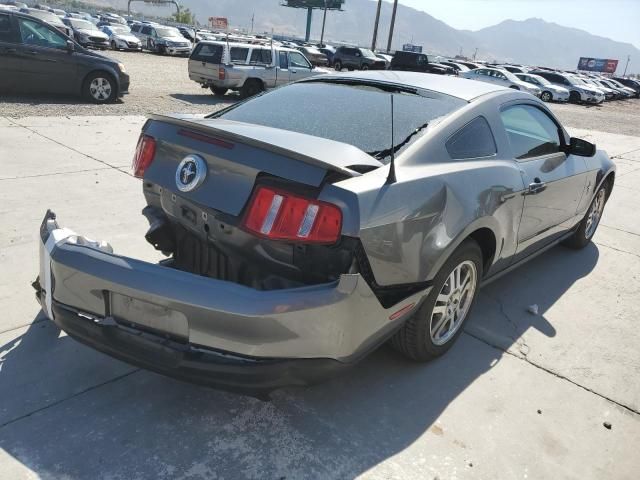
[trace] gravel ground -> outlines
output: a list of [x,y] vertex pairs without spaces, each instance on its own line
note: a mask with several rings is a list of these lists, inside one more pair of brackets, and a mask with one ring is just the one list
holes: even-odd
[[[8,96],[0,100],[0,116],[14,117],[37,116],[113,115],[144,115],[150,113],[209,113],[221,108],[237,100],[237,94],[229,94],[221,99],[187,78],[187,59],[179,57],[165,57],[147,53],[109,51],[108,55],[123,62],[131,77],[130,93],[117,103],[108,105],[97,105],[85,103],[79,98],[69,97],[65,98],[37,96]],[[567,126],[630,135],[640,135],[640,100],[634,100],[608,102],[601,106],[586,106],[566,104],[552,104],[551,108]]]

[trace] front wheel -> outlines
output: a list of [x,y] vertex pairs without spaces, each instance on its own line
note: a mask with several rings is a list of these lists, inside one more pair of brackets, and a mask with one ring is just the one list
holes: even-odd
[[585,216],[572,236],[567,239],[564,243],[568,247],[576,249],[584,248],[591,240],[600,222],[607,199],[607,183],[604,183],[597,192]]
[[117,86],[114,79],[107,72],[94,72],[87,77],[83,85],[83,95],[89,100],[95,103],[101,104],[108,103],[115,101],[117,94]]
[[367,64],[363,64],[361,67],[361,71],[362,70],[364,71],[369,70],[369,66]]
[[341,61],[338,60],[334,62],[334,69],[339,72],[343,69]]
[[543,91],[545,92],[542,92],[540,99],[545,102],[550,102],[552,99],[552,94],[548,91]]
[[111,49],[114,50],[118,50],[117,46],[115,41],[111,41]]
[[418,361],[427,361],[444,354],[453,344],[458,337],[475,301],[483,271],[482,252],[475,240],[469,239],[462,243],[444,264],[434,279],[432,289],[416,313],[410,317],[392,339],[391,343],[394,348],[410,359]]
[[570,103],[574,103],[576,104],[581,102],[581,96],[579,92],[575,91],[571,91],[570,93],[569,100]]

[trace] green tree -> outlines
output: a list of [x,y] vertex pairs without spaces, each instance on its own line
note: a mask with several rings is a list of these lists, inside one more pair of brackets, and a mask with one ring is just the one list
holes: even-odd
[[188,8],[184,8],[177,12],[172,15],[171,19],[177,23],[187,24],[192,25],[190,24],[195,24],[195,16]]

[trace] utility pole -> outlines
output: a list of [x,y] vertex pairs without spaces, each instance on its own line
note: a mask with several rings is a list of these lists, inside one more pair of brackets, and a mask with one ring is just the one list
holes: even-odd
[[390,27],[388,40],[387,47],[387,53],[389,53],[391,49],[395,23],[398,0],[394,0],[394,2]]
[[251,23],[251,33],[253,33],[254,27],[254,21],[255,13],[252,14]]
[[375,51],[377,39],[378,27],[379,21],[382,2],[382,0],[378,0],[377,10],[376,15],[373,34],[371,51]]
[[630,62],[630,55],[628,55],[627,60],[624,71],[623,76],[624,78],[626,75],[627,69]]
[[478,49],[476,46],[473,56],[473,59],[475,62],[477,54],[478,50]]
[[324,0],[324,11],[323,18],[321,35],[320,44],[322,46],[324,46],[323,40],[324,38],[325,26],[326,22],[327,10],[327,0]]
[[313,7],[308,7],[307,12],[307,21],[305,38],[305,42],[308,42],[310,38],[312,19]]

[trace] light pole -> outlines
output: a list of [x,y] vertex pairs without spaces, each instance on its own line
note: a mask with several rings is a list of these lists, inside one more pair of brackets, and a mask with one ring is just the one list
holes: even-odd
[[382,0],[378,0],[377,10],[376,15],[373,34],[371,51],[375,51],[375,50],[377,39],[378,26],[382,2]]
[[387,49],[387,53],[389,53],[391,49],[394,30],[398,0],[394,0],[394,2],[390,27],[388,40]]
[[627,60],[624,71],[623,76],[623,77],[626,76],[627,69],[630,62],[630,55],[628,55]]
[[321,37],[320,42],[321,46],[324,46],[323,40],[324,36],[326,19],[327,13],[327,0],[324,0],[324,10],[322,26]]

